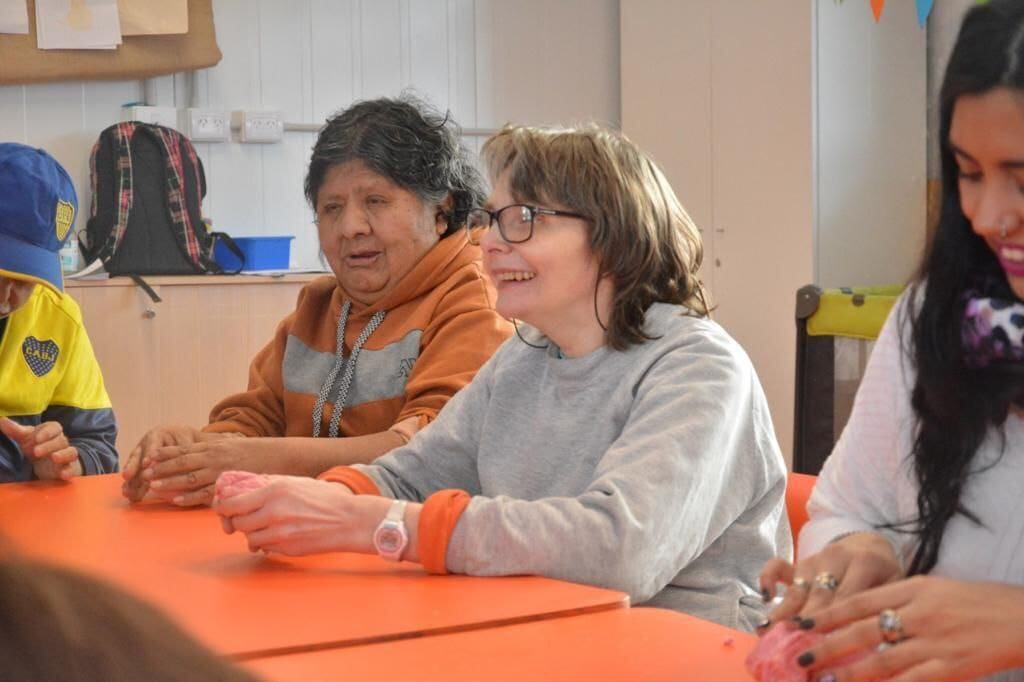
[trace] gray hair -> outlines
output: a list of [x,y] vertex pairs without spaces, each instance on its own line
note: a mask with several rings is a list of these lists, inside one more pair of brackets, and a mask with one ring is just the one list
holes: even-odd
[[315,211],[319,191],[330,168],[354,160],[362,161],[367,167],[403,188],[413,192],[427,205],[437,204],[452,196],[452,208],[448,215],[448,228],[443,236],[447,237],[463,226],[469,210],[480,205],[486,196],[486,186],[468,151],[460,142],[460,129],[448,114],[442,115],[427,103],[408,93],[404,93],[399,97],[360,101],[329,118],[314,146],[305,183],[305,196]]

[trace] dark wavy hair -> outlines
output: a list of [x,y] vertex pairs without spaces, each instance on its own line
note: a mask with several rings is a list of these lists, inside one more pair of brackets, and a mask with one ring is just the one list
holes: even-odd
[[330,168],[355,160],[363,162],[367,167],[403,188],[413,192],[426,204],[435,205],[451,196],[452,207],[447,216],[448,226],[442,237],[451,236],[463,226],[469,210],[481,204],[486,196],[486,186],[468,151],[460,142],[460,128],[447,114],[443,115],[428,104],[409,93],[404,93],[399,97],[360,101],[332,116],[321,130],[313,149],[304,186],[306,197],[315,212],[318,193]]
[[931,572],[937,562],[943,535],[949,520],[959,513],[981,526],[983,522],[963,504],[962,495],[977,450],[993,426],[1000,435],[1012,404],[1024,405],[1024,375],[1012,367],[976,369],[967,366],[962,348],[961,331],[968,290],[1012,300],[1014,295],[994,254],[982,238],[974,233],[961,207],[957,165],[949,141],[953,110],[959,98],[1002,88],[1024,91],[1024,3],[1020,0],[995,0],[970,10],[964,19],[946,71],[941,93],[940,128],[942,179],[942,205],[937,230],[911,286],[911,300],[923,300],[911,324],[911,350],[917,374],[911,400],[918,424],[912,454],[919,490],[917,498],[918,518],[902,527],[917,535],[918,542],[908,571],[911,575]]

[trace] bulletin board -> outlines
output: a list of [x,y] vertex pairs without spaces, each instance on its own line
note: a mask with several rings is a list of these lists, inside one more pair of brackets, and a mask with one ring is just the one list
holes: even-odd
[[212,0],[188,0],[188,32],[183,34],[126,36],[116,50],[37,50],[34,0],[28,0],[29,35],[0,34],[0,85],[76,80],[135,80],[177,72],[215,66],[223,57],[217,45],[213,19]]

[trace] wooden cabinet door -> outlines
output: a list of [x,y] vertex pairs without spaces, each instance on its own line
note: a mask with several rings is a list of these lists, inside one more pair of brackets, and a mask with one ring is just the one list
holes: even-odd
[[794,303],[796,289],[813,280],[813,157],[811,73],[812,47],[811,2],[761,2],[757,0],[713,2],[711,14],[712,148],[713,225],[715,270],[713,296],[719,307],[714,316],[749,353],[767,395],[778,440],[788,459],[792,440],[795,343]]
[[305,282],[270,282],[265,283],[153,285],[163,302],[155,305],[135,286],[101,286],[68,288],[79,303],[119,422],[118,448],[123,459],[150,427],[165,424],[184,424],[199,426],[207,423],[210,408],[224,396],[246,389],[249,363],[257,351],[270,341],[278,323],[293,310],[298,293]]

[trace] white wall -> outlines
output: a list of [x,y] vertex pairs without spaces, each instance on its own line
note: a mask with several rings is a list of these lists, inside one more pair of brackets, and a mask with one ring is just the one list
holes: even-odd
[[[515,0],[213,0],[217,36],[224,58],[216,67],[196,73],[195,105],[226,109],[269,108],[285,110],[288,122],[321,124],[327,116],[357,99],[396,94],[410,85],[440,108],[450,108],[456,120],[465,128],[494,128],[506,122],[551,123],[591,119],[619,125],[618,0]],[[196,146],[205,166],[209,190],[204,209],[217,228],[235,235],[296,234],[293,262],[300,267],[318,266],[316,239],[301,188],[314,133],[287,132],[284,143],[271,145],[201,144]],[[101,129],[119,120],[121,104],[142,99],[144,88],[140,82],[74,83],[0,87],[0,139],[45,147],[66,166],[76,182],[82,211],[74,229],[83,230],[89,205],[88,154]],[[188,107],[183,78],[153,79],[154,104]]]
[[876,23],[869,8],[858,2],[835,3],[831,0],[817,0],[815,18],[817,48],[815,63],[815,283],[824,287],[900,284],[907,280],[920,257],[925,238],[927,159],[927,66],[926,33],[918,24],[913,2],[889,2],[880,22]]

